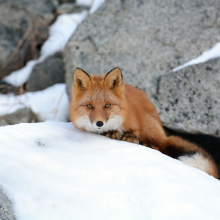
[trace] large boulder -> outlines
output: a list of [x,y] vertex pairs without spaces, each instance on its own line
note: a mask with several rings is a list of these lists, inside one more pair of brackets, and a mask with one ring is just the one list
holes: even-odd
[[[162,123],[168,127],[174,129],[178,129],[182,131],[208,134],[220,136],[216,126],[212,128],[206,123],[215,124],[220,124],[220,118],[216,115],[219,108],[219,104],[213,104],[211,112],[209,104],[203,106],[209,96],[209,102],[214,103],[217,95],[213,98],[209,92],[203,88],[212,88],[212,82],[216,84],[216,93],[220,93],[220,88],[217,83],[208,79],[207,70],[213,79],[217,72],[208,71],[207,68],[211,63],[204,64],[195,72],[189,71],[195,67],[189,67],[187,75],[193,74],[190,77],[194,78],[193,84],[188,87],[184,87],[180,90],[175,84],[175,79],[185,79],[184,70],[174,73],[173,74],[172,69],[198,56],[204,51],[215,45],[220,39],[219,33],[220,21],[220,16],[218,12],[219,0],[179,1],[172,0],[166,1],[161,0],[153,1],[112,0],[114,1],[106,1],[97,12],[93,14],[79,26],[78,30],[74,34],[65,49],[65,62],[67,91],[70,97],[71,86],[73,73],[76,67],[80,67],[89,73],[93,73],[98,74],[105,73],[116,66],[120,66],[126,82],[146,91],[149,97],[155,105],[161,115]],[[181,98],[175,97],[169,95],[170,89],[175,94],[185,93],[185,97],[180,106],[175,108],[175,112],[171,108],[167,102],[178,100],[180,105]],[[191,98],[192,94],[187,90],[193,87],[201,92],[200,100],[192,104]],[[185,116],[186,110],[190,113],[190,117]],[[200,76],[199,71],[204,71]],[[161,85],[165,82],[165,86]],[[160,93],[158,96],[158,89]],[[195,113],[192,112],[196,109]]]

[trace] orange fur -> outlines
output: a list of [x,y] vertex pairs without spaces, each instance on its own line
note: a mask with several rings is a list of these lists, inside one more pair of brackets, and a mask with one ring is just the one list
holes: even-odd
[[[132,132],[138,137],[140,142],[145,142],[151,145],[151,147],[175,158],[181,153],[182,155],[194,153],[200,154],[207,159],[210,165],[208,167],[205,171],[216,178],[218,177],[217,169],[213,160],[209,154],[194,144],[177,137],[166,137],[158,114],[154,106],[143,91],[135,88],[128,84],[124,84],[122,75],[120,69],[116,68],[106,74],[99,76],[89,75],[77,67],[74,74],[74,79],[72,89],[72,99],[70,105],[70,119],[80,129],[101,133],[107,130],[119,130],[122,132]],[[103,124],[103,129],[98,127],[96,123],[101,121]],[[112,105],[110,107],[106,107],[107,103]]]

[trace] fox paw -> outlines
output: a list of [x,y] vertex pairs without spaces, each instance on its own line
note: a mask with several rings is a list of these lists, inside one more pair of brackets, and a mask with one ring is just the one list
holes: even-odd
[[121,132],[118,131],[118,130],[115,130],[111,131],[103,133],[103,135],[112,139],[120,140],[122,135]]
[[139,144],[144,146],[147,147],[152,148],[151,145],[145,142],[140,142]]
[[129,132],[125,132],[127,133],[124,133],[121,139],[121,140],[126,141],[132,143],[140,144],[139,143],[139,138],[134,134]]

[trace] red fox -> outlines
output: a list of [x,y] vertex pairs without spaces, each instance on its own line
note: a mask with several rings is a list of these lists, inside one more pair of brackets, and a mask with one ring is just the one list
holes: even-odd
[[157,150],[171,157],[179,160],[186,164],[202,170],[216,178],[218,178],[218,172],[215,163],[210,155],[205,151],[194,144],[175,136],[168,137],[166,136],[156,109],[145,93],[141,90],[135,88],[130,85],[124,83],[122,74],[119,68],[117,67],[107,73],[100,76],[90,75],[80,68],[75,69],[72,88],[72,99],[70,105],[70,120],[74,123],[76,127],[85,131],[98,133],[114,139],[122,140],[147,146]]

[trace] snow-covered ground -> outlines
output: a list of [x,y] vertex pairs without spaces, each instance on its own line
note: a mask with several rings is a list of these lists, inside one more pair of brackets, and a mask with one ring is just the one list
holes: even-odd
[[71,123],[44,122],[35,124],[22,124],[4,127],[0,127],[0,153],[1,157],[0,176],[0,184],[12,202],[17,220],[46,220],[50,219],[57,220],[84,220],[106,220],[110,219],[129,220],[145,219],[150,220],[208,220],[219,220],[220,212],[220,182],[202,171],[185,165],[179,161],[166,156],[157,151],[142,146],[120,141],[112,140],[102,136],[77,130]]

